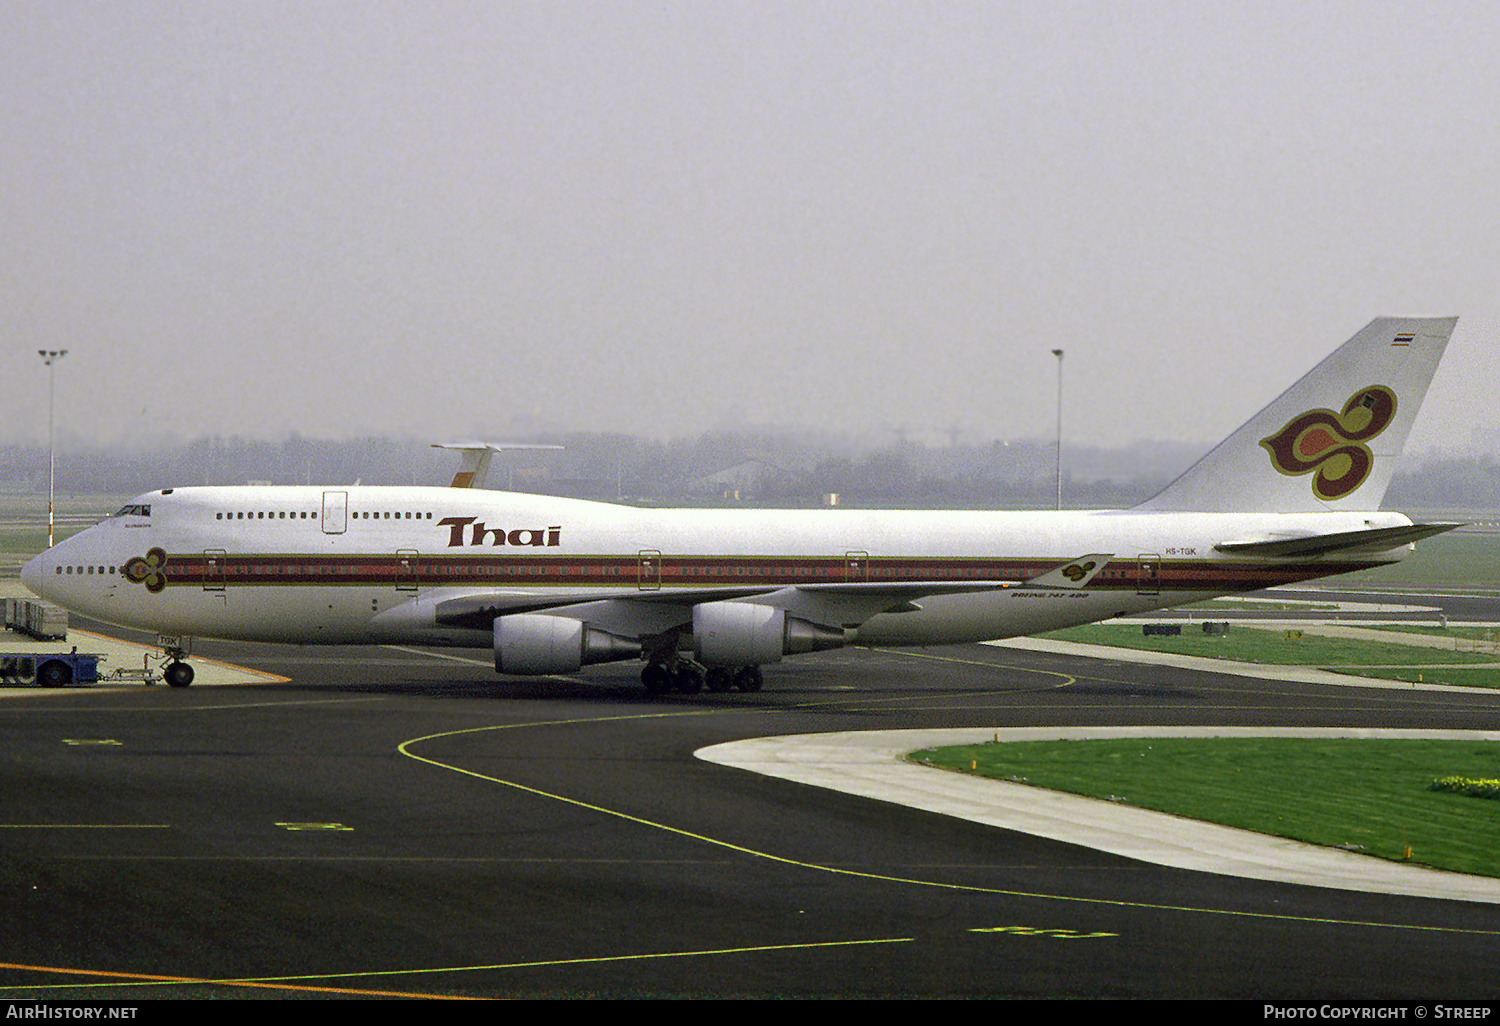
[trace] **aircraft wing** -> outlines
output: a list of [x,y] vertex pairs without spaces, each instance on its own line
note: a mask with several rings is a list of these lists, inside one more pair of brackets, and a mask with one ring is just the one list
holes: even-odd
[[542,594],[506,591],[460,595],[437,602],[434,615],[440,624],[487,630],[496,618],[519,613],[543,613],[591,620],[604,616],[616,629],[640,635],[691,622],[693,606],[711,602],[739,601],[785,609],[790,614],[824,625],[854,627],[880,613],[916,610],[918,599],[930,596],[1032,588],[1078,588],[1087,584],[1107,563],[1112,554],[1092,554],[1076,558],[1026,582],[992,580],[881,582],[855,581],[789,585],[661,589],[623,593],[619,589],[563,591]]
[[739,600],[785,608],[798,615],[818,617],[819,622],[860,622],[880,612],[917,608],[912,601],[928,595],[985,591],[1016,587],[1016,582],[984,581],[964,582],[937,581],[888,584],[854,583],[726,588],[666,589],[628,593],[618,591],[562,592],[549,594],[493,593],[464,595],[437,602],[436,620],[445,625],[487,629],[496,617],[520,613],[547,612],[565,616],[574,615],[584,607],[607,601],[619,611],[632,606],[640,609],[642,623],[659,624],[666,610],[677,610],[677,622],[690,622],[692,607],[702,603]]
[[436,619],[441,624],[488,629],[495,617],[519,613],[550,612],[566,615],[565,611],[588,604],[603,602],[644,606],[681,606],[690,610],[691,606],[702,602],[730,600],[770,594],[784,589],[777,586],[692,589],[669,589],[625,593],[618,589],[566,590],[543,594],[515,592],[472,593],[440,601],[436,604]]

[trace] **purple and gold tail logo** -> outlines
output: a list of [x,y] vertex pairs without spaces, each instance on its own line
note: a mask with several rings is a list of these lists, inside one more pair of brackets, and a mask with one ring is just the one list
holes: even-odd
[[167,561],[167,554],[160,548],[151,548],[144,557],[132,557],[124,566],[124,573],[127,579],[135,583],[143,583],[148,591],[154,593],[160,592],[165,588],[167,580],[164,568]]
[[1350,494],[1364,483],[1373,466],[1373,455],[1364,443],[1380,434],[1393,420],[1397,405],[1396,395],[1387,387],[1372,385],[1357,391],[1339,413],[1326,409],[1311,410],[1292,418],[1278,433],[1259,441],[1269,454],[1273,465],[1282,475],[1295,476],[1316,472],[1312,484],[1314,494],[1321,500],[1335,500]]

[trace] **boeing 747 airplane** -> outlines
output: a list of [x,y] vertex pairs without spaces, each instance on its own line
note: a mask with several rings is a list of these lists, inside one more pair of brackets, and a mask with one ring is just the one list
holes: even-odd
[[1371,323],[1155,497],[1131,509],[1111,511],[664,510],[464,487],[483,475],[489,449],[476,444],[452,487],[171,487],[137,497],[110,518],[33,558],[21,574],[31,591],[78,614],[163,636],[170,685],[191,684],[185,638],[197,637],[305,644],[394,644],[491,648],[498,674],[568,674],[592,663],[640,659],[648,690],[759,690],[762,667],[792,655],[843,646],[943,645],[1024,635],[1386,564],[1402,559],[1418,540],[1459,525],[1417,522],[1378,506],[1457,318],[1381,318]]

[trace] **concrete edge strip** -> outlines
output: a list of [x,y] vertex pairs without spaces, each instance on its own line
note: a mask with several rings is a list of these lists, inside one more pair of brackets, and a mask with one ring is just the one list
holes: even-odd
[[1500,731],[1386,730],[1351,728],[1156,727],[1148,726],[926,729],[755,738],[711,746],[695,752],[696,757],[712,763],[1021,832],[1165,866],[1263,880],[1368,892],[1500,903],[1500,880],[1428,869],[1047,790],[1026,785],[969,777],[901,761],[904,753],[931,747],[999,741],[1077,740],[1128,737],[1297,737],[1445,739],[1500,741]]

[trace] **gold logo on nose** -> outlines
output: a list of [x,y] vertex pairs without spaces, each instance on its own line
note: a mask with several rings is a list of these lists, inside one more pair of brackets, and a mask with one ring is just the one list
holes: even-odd
[[166,553],[160,548],[151,548],[144,557],[133,557],[124,565],[124,573],[127,579],[135,583],[143,583],[149,592],[156,593],[164,589],[167,582],[167,576],[164,569],[168,558]]

